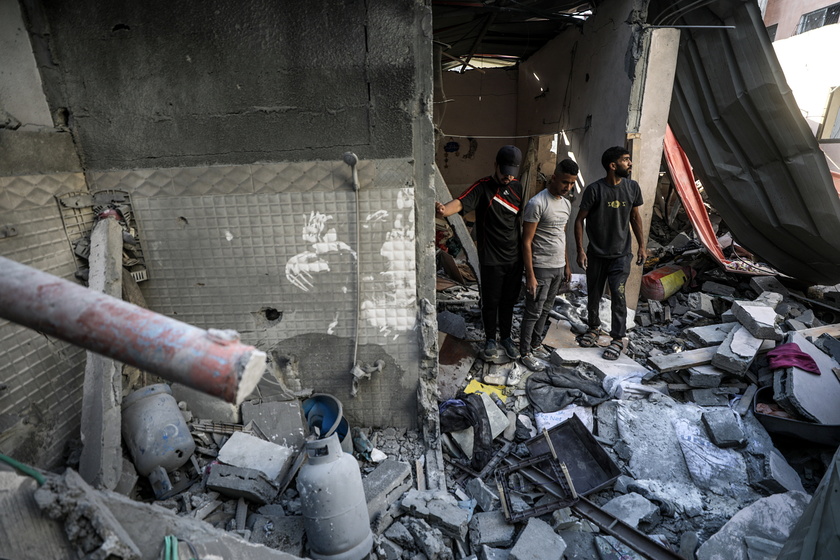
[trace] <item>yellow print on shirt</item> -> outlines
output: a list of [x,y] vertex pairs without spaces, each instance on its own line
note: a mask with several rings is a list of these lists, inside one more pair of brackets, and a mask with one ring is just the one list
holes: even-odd
[[611,207],[612,208],[616,208],[616,209],[623,206],[626,206],[626,201],[625,201],[613,200],[615,201],[611,201],[607,202],[607,206]]

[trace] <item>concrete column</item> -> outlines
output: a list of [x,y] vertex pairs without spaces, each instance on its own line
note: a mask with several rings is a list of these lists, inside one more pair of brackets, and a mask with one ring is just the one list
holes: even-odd
[[[640,209],[642,218],[645,239],[647,243],[662,157],[662,148],[670,107],[679,43],[679,29],[647,29],[651,36],[647,42],[646,64],[645,71],[637,76],[637,80],[644,80],[640,87],[633,90],[641,92],[641,98],[631,100],[631,116],[634,108],[639,110],[637,127],[633,130],[634,122],[628,129],[628,138],[633,164],[632,178],[639,183],[645,203]],[[626,298],[628,307],[635,309],[638,300],[641,283],[642,267],[634,265],[626,285]],[[637,245],[634,238],[632,251],[637,255]]]
[[[88,351],[83,390],[83,405],[81,421],[81,435],[83,447],[78,471],[86,482],[98,488],[113,490],[119,481],[122,469],[121,422],[122,364],[114,359]],[[122,229],[117,219],[100,220],[94,227],[91,237],[89,264],[89,288],[116,298],[122,298]]]

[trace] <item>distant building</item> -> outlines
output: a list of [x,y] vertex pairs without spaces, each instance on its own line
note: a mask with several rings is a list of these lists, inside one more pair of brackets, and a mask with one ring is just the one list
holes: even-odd
[[759,0],[766,28],[772,41],[784,39],[832,24],[836,24],[840,18],[840,3],[835,0]]

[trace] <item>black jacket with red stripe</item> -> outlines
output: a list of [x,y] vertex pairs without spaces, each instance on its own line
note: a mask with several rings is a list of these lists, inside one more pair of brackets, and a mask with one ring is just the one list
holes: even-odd
[[476,233],[478,254],[482,265],[488,266],[512,264],[522,260],[521,247],[522,186],[516,179],[507,185],[501,185],[492,175],[478,180],[458,197],[462,204],[464,213],[476,210]]

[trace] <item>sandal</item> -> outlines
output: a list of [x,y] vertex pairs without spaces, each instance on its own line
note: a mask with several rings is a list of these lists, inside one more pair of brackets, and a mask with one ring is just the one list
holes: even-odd
[[622,340],[617,339],[613,339],[610,343],[605,349],[602,355],[604,359],[612,361],[617,360],[620,354],[623,349],[623,344]]
[[581,347],[588,348],[595,346],[597,344],[599,337],[599,331],[596,329],[589,329],[586,333],[582,335],[577,338],[577,342]]

